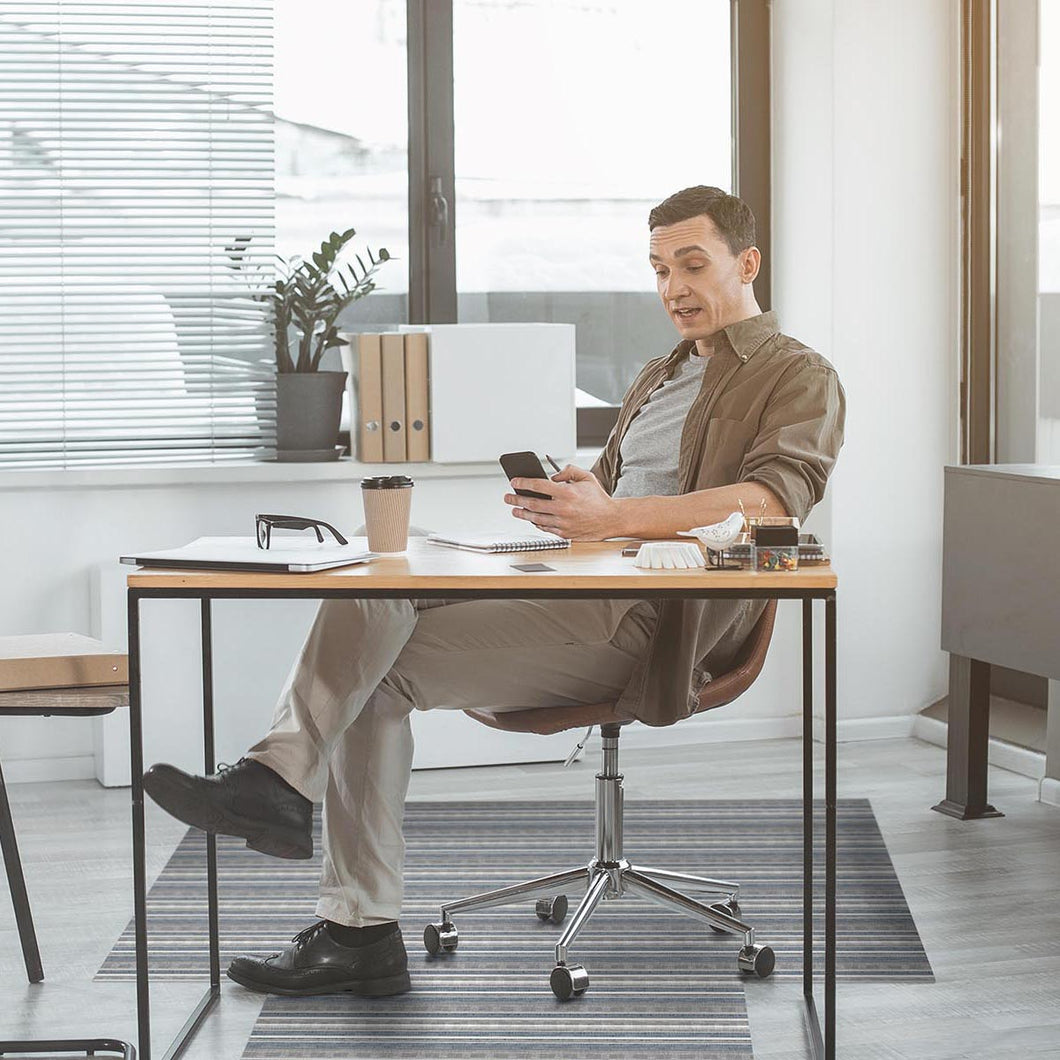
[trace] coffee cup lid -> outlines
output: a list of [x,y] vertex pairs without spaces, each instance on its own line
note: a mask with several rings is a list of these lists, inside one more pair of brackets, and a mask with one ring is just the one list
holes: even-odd
[[405,488],[412,487],[414,484],[412,479],[404,475],[396,475],[392,476],[382,476],[363,478],[360,485],[364,489],[382,489]]

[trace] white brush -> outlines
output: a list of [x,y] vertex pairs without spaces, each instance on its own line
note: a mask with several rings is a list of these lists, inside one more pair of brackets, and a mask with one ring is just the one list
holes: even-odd
[[648,542],[641,545],[634,560],[634,566],[642,568],[659,569],[684,569],[707,566],[701,550],[696,545],[677,542]]

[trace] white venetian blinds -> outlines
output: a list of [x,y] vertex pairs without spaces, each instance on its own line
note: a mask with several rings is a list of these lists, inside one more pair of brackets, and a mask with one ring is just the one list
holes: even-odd
[[272,97],[272,6],[270,0],[120,0],[6,0],[0,7],[0,467],[65,467],[241,459],[275,443],[275,391],[265,306],[258,294],[274,262],[274,163]]

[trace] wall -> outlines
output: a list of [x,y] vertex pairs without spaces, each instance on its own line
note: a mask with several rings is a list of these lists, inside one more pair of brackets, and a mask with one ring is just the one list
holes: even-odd
[[[910,732],[912,716],[946,692],[946,660],[939,647],[942,466],[957,461],[957,19],[952,0],[774,0],[774,300],[786,331],[815,346],[838,367],[848,397],[847,440],[827,495],[806,526],[830,545],[839,575],[839,695],[842,736],[886,736]],[[202,534],[244,532],[254,510],[308,510],[345,528],[361,522],[352,466],[334,472],[257,470],[251,482],[219,470],[196,478],[176,471],[136,472],[125,485],[111,474],[58,475],[28,489],[29,479],[0,473],[0,582],[5,588],[0,634],[95,629],[94,572],[129,547],[161,547]],[[794,735],[798,730],[799,604],[784,601],[764,675],[742,701],[672,730],[637,730],[628,736],[642,743]],[[244,713],[220,734],[218,757],[240,753],[242,734],[261,727],[311,609],[273,607],[268,617],[220,616],[217,633],[237,638],[279,629],[280,647],[224,678]],[[93,735],[86,725],[62,719],[12,719],[0,724],[0,748],[11,780],[93,774]],[[434,519],[466,509],[499,512],[503,481],[437,477],[418,494]],[[195,680],[159,647],[160,685],[191,690]],[[817,605],[816,645],[823,632]]]
[[848,398],[846,442],[830,484],[830,540],[838,574],[839,706],[847,734],[887,731],[887,726],[859,719],[905,718],[946,694],[947,662],[939,647],[941,591],[942,467],[958,461],[958,5],[943,0],[773,0],[775,302],[786,330],[819,349],[837,367]]
[[[0,579],[7,593],[0,615],[0,635],[69,630],[101,635],[106,642],[121,647],[125,623],[123,580],[129,569],[115,562],[122,552],[166,547],[203,535],[249,533],[255,511],[290,511],[318,516],[349,532],[359,527],[363,517],[356,481],[380,469],[345,463],[326,465],[260,465],[256,467],[26,473],[0,473],[0,524],[4,529]],[[217,602],[214,606],[217,759],[233,762],[266,727],[278,692],[315,611],[312,601]],[[146,761],[165,760],[198,769],[201,752],[197,603],[184,601],[147,601],[142,611]],[[0,718],[0,754],[11,781],[99,776],[108,783],[127,783],[127,721],[123,712],[94,722],[60,718]],[[800,684],[791,678],[800,661],[798,602],[782,602],[776,636],[761,679],[743,700],[674,730],[637,728],[628,737],[643,745],[795,734]],[[436,711],[414,716],[418,766],[563,759],[575,740],[575,734],[542,737],[494,732],[451,712]],[[416,484],[412,522],[428,529],[480,523],[504,529],[514,522],[501,499],[506,484],[499,470],[483,464],[459,468],[411,466]],[[576,462],[589,467],[596,454],[583,451]]]
[[[358,478],[383,470],[345,462],[336,464],[83,471],[0,473],[0,519],[5,539],[0,555],[0,583],[6,588],[0,635],[69,630],[94,634],[115,647],[125,646],[124,576],[131,568],[116,563],[122,553],[173,546],[203,535],[252,533],[254,512],[275,511],[314,515],[352,533],[363,521]],[[232,762],[266,729],[278,693],[315,612],[315,601],[219,601],[213,605],[217,759]],[[164,760],[197,770],[201,764],[201,683],[198,666],[198,603],[186,601],[145,601],[141,613],[146,761]],[[7,778],[13,781],[97,776],[109,783],[128,783],[126,711],[100,719],[0,718],[0,749]],[[419,767],[564,758],[573,740],[494,732],[451,713],[438,711],[415,717]],[[412,522],[432,528],[484,524],[504,529],[514,522],[501,498],[506,484],[499,467],[471,465],[465,468],[417,468]]]

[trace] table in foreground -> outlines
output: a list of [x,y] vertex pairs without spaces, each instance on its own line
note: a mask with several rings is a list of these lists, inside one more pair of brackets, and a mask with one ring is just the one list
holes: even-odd
[[[689,570],[641,570],[621,555],[622,541],[574,543],[569,549],[503,554],[480,554],[435,546],[413,538],[407,551],[363,565],[310,574],[200,571],[139,571],[128,576],[129,675],[137,999],[139,1047],[142,1060],[151,1060],[149,961],[147,936],[139,606],[143,598],[200,599],[205,773],[214,773],[211,601],[215,599],[349,598],[586,599],[624,598],[793,599],[802,600],[804,920],[802,984],[812,1056],[835,1059],[836,725],[836,575],[828,565],[805,566],[796,572]],[[814,1000],[813,901],[813,694],[812,601],[825,602],[825,927],[823,1027]],[[220,976],[216,840],[208,835],[207,853],[210,984],[163,1056],[164,1060],[180,1055],[220,996]],[[538,561],[554,569],[541,572],[517,572],[511,564]]]

